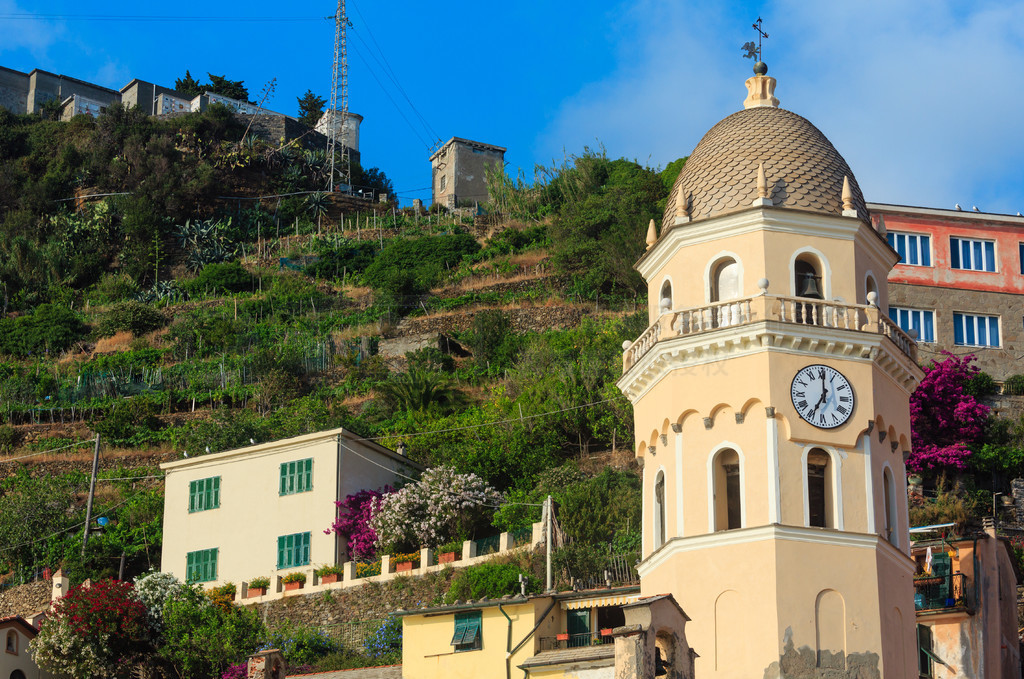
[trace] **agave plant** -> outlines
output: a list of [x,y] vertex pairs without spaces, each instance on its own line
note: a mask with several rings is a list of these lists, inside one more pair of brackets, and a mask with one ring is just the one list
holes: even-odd
[[176,237],[186,254],[185,263],[190,270],[197,271],[207,264],[223,262],[232,258],[237,254],[237,248],[228,242],[223,233],[232,222],[229,217],[226,222],[211,220],[187,220],[184,225],[178,225]]
[[320,236],[322,217],[327,214],[330,204],[329,195],[325,192],[317,191],[307,196],[306,200],[307,210],[311,215],[316,217],[317,221],[317,232]]
[[153,286],[147,289],[142,290],[135,295],[135,300],[143,303],[166,302],[173,302],[182,301],[186,296],[184,292],[177,287],[174,281],[165,280],[155,282]]

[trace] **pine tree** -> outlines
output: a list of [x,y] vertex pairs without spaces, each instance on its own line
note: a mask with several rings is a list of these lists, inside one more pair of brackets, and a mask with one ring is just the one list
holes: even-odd
[[307,89],[306,93],[297,99],[299,110],[299,122],[312,129],[322,116],[326,100]]

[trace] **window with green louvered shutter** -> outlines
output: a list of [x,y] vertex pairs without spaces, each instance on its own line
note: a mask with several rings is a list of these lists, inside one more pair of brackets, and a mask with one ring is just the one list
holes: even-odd
[[189,511],[190,513],[219,508],[220,502],[220,476],[191,481],[189,487]]
[[450,644],[455,647],[456,652],[482,649],[481,625],[482,621],[482,611],[477,611],[455,613],[455,630]]
[[191,583],[200,582],[209,582],[217,579],[218,548],[202,550],[187,553],[186,576],[186,580]]
[[306,492],[312,490],[312,473],[313,461],[311,457],[303,460],[281,463],[280,469],[279,495],[285,495]]
[[279,536],[277,545],[278,551],[277,569],[285,569],[310,564],[310,552],[311,532]]

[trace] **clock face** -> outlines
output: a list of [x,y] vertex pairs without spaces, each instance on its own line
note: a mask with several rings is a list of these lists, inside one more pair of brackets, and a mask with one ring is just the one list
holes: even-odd
[[810,365],[800,370],[793,379],[791,390],[792,403],[802,419],[819,428],[828,429],[839,427],[851,417],[855,403],[853,390],[848,380],[839,371],[824,365]]

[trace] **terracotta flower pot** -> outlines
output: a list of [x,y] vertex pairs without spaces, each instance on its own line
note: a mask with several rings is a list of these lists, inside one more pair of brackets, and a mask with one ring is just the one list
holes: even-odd
[[441,553],[438,557],[438,563],[441,564],[453,563],[456,559],[456,552],[452,551],[453,552],[449,552]]
[[396,572],[407,572],[413,569],[413,561],[404,561],[396,563]]
[[247,598],[253,598],[263,596],[266,594],[267,588],[265,587],[249,587],[247,593]]
[[338,582],[339,576],[337,573],[332,573],[330,574],[326,574],[320,577],[320,584],[329,584]]
[[293,582],[289,582],[283,583],[285,591],[290,591],[300,589],[303,587],[304,583],[297,581]]

